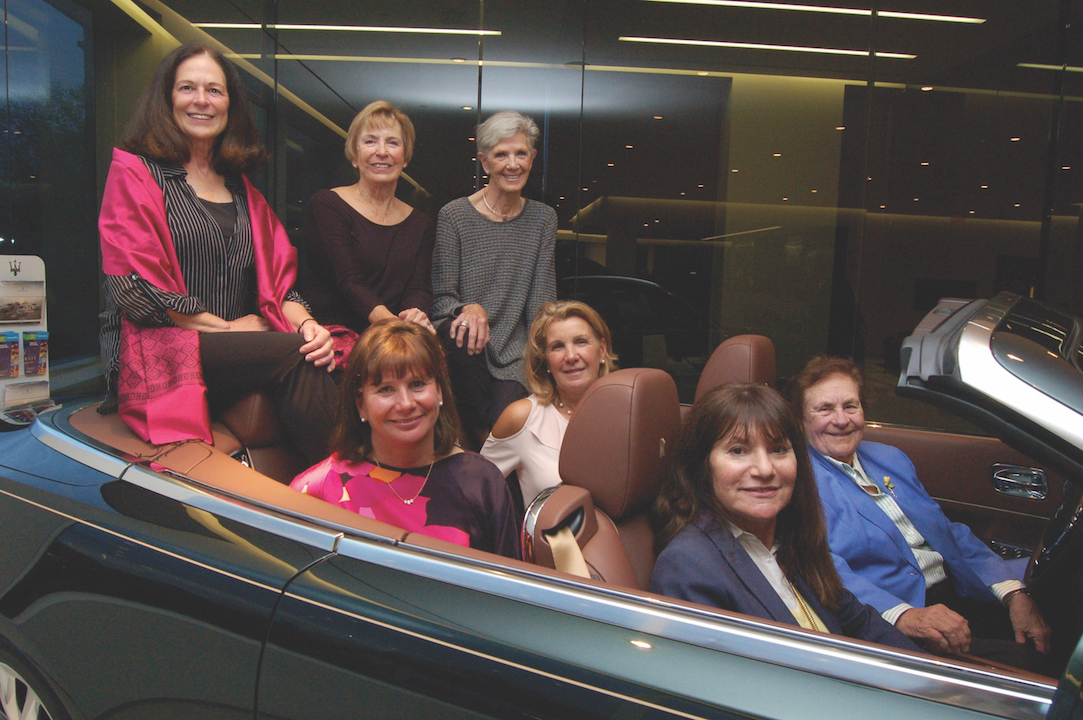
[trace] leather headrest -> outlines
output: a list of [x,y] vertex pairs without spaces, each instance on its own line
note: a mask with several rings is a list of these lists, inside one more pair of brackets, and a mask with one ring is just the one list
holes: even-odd
[[560,453],[559,472],[564,483],[588,489],[596,506],[616,521],[628,516],[647,506],[655,499],[667,464],[666,449],[674,438],[680,422],[678,392],[672,377],[659,369],[637,368],[616,371],[596,381],[585,394],[569,423]]
[[759,335],[738,335],[725,341],[715,349],[703,370],[696,388],[695,399],[698,399],[715,388],[727,383],[747,383],[764,384],[774,388],[776,381],[776,363],[775,350],[772,342],[769,338]]

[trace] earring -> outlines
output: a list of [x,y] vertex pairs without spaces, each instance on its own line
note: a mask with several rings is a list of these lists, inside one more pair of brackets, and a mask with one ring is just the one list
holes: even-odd
[[366,418],[362,416],[360,412],[359,411],[358,415],[360,422],[363,423],[367,422]]
[[442,400],[438,402],[439,407],[442,407],[444,403],[443,402]]

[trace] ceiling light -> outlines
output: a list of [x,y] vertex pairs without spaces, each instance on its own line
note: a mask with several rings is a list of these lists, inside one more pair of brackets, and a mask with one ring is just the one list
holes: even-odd
[[929,166],[930,164],[930,163],[926,161],[919,163],[923,166]]
[[877,11],[877,16],[899,19],[948,22],[971,24],[983,24],[987,19],[969,17],[931,14],[888,11]]
[[202,28],[221,29],[254,29],[258,30],[263,28],[263,25],[256,23],[216,23],[210,22],[208,23],[193,23],[193,26]]
[[659,120],[663,119],[663,116],[660,115],[656,115],[652,117],[654,118],[652,119]]
[[933,86],[924,86],[920,89],[924,92],[928,92],[934,90]]
[[457,58],[451,58],[452,62],[457,63],[465,63],[467,59],[459,57],[455,57]]
[[[780,51],[865,57],[869,56],[869,51],[801,46],[775,45],[770,44],[696,40],[668,38],[655,38],[636,36],[620,36],[619,41],[646,43],[712,47],[720,47],[740,49]],[[876,52],[875,56],[879,58],[906,59],[914,59],[916,55],[904,53]]]
[[735,168],[730,171],[733,173],[738,173],[738,169]]
[[1063,65],[1054,65],[1030,63],[1018,63],[1017,67],[1023,68],[1058,71],[1062,70],[1068,72],[1074,72],[1079,73],[1083,72],[1083,67]]
[[633,149],[633,145],[629,145],[631,144],[625,146],[627,150],[628,149]]
[[981,185],[980,188],[983,189],[987,189],[990,187],[987,185]]
[[845,130],[845,126],[841,125],[835,127],[835,130],[840,131],[841,131]]
[[471,106],[462,106],[462,109],[466,111],[474,110],[473,109],[473,107]]
[[863,9],[817,6],[786,3],[756,2],[749,0],[648,0],[646,1],[702,5],[774,10],[784,10],[867,16],[871,16],[871,10]]
[[773,157],[781,157],[782,155],[782,153],[778,152],[774,153],[773,152]]
[[[759,2],[752,0],[648,0],[646,1],[756,9],[809,12],[861,16],[872,16],[872,9],[808,5],[791,3]],[[877,15],[898,19],[919,20],[977,24],[985,23],[986,19],[945,15],[883,11],[877,11]]]
[[[501,31],[475,29],[427,28],[384,26],[323,25],[307,24],[267,24],[268,28],[280,30],[325,31],[367,32],[384,33],[440,34],[449,35],[488,36],[501,36]],[[194,24],[198,27],[213,27],[213,24]]]
[[1017,142],[1021,140],[1021,138],[1019,137],[1014,137],[1010,138],[1011,143],[1012,142]]

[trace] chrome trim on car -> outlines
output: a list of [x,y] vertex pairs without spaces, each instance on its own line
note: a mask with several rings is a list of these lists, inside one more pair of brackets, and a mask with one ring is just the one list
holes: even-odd
[[1002,367],[990,351],[992,336],[997,326],[1014,303],[1014,296],[1004,297],[999,296],[988,303],[969,319],[959,339],[957,356],[960,376],[963,382],[978,392],[997,399],[1002,405],[1031,420],[1077,447],[1083,447],[1083,426],[1078,421],[1078,413],[1023,381]]
[[533,562],[534,554],[534,547],[535,527],[545,501],[555,492],[558,486],[543,489],[535,498],[526,509],[521,536],[521,541],[523,556],[527,562]]
[[99,447],[84,440],[77,442],[54,424],[61,410],[56,410],[35,419],[30,428],[31,434],[43,444],[81,464],[112,477],[119,477],[130,463]]
[[278,594],[281,589],[251,579],[193,559],[175,552],[170,551],[137,538],[69,514],[19,495],[0,489],[0,494],[57,516],[76,524],[91,528],[124,541],[132,543],[175,559],[249,585]]
[[120,479],[124,481],[191,507],[208,512],[214,516],[236,521],[268,533],[300,542],[329,553],[335,552],[343,533],[333,531],[321,526],[295,518],[280,515],[249,504],[242,505],[228,500],[224,497],[213,495],[194,484],[189,485],[187,481],[177,481],[137,465],[133,465],[126,470]]
[[881,690],[887,690],[920,699],[1020,720],[1034,720],[1045,715],[1057,687],[976,668],[965,667],[928,656],[916,656],[887,648],[871,647],[839,636],[816,635],[797,629],[770,625],[756,619],[689,608],[660,598],[644,598],[612,588],[600,588],[569,580],[539,576],[432,549],[415,547],[403,543],[396,549],[355,542],[347,536],[339,546],[339,555],[392,568],[403,572],[658,637]]
[[1004,463],[995,463],[992,468],[992,483],[996,492],[1010,496],[1032,500],[1045,500],[1048,496],[1048,480],[1044,469]]

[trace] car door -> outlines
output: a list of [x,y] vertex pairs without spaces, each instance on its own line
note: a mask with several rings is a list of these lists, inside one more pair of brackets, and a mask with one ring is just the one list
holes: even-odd
[[1027,558],[1040,541],[1046,525],[1063,500],[1065,478],[993,437],[942,432],[871,422],[866,425],[865,439],[896,446],[910,457],[925,488],[940,504],[949,519],[967,524],[977,536],[990,543],[998,543],[1007,557]]
[[257,717],[262,718],[506,718],[792,718],[829,717],[833,720],[866,720],[871,716],[897,718],[1006,718],[1040,720],[1049,710],[1053,686],[772,623],[575,578],[429,540],[413,539],[392,543],[345,536],[334,556],[310,568],[290,584],[275,614],[261,666]]
[[53,691],[84,717],[125,719],[227,719],[252,717],[258,662],[271,612],[289,578],[328,553],[336,534],[312,529],[298,539],[305,526],[97,450],[40,423],[34,428],[40,439],[24,431],[20,442],[4,444],[0,471],[0,635],[33,663]]

